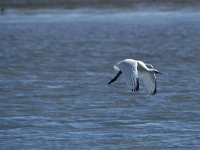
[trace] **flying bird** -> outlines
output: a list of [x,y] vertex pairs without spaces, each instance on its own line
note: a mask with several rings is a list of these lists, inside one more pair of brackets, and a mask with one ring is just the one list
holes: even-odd
[[131,85],[131,90],[137,92],[139,91],[139,81],[142,80],[146,88],[151,95],[155,95],[157,93],[157,89],[156,74],[163,74],[154,68],[151,64],[147,64],[141,61],[137,60],[130,59],[126,59],[124,60],[123,60],[114,65],[114,69],[118,72],[116,76],[108,82],[108,85],[117,80],[121,74],[122,74],[125,80],[130,87]]

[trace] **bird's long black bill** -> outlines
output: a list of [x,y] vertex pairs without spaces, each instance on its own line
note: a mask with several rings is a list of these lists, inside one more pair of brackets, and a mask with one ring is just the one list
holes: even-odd
[[157,74],[165,74],[159,71],[155,70],[154,72]]
[[117,81],[117,79],[122,73],[120,70],[117,75],[109,82],[108,81],[108,85],[115,81],[116,79]]

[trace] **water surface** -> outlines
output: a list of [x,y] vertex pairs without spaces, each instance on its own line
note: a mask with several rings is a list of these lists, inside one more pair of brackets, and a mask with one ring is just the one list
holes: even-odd
[[[18,13],[0,16],[0,98],[1,102],[0,109],[0,144],[2,149],[79,149],[84,150],[114,149],[154,149],[175,148],[198,149],[200,145],[200,100],[199,87],[200,81],[199,77],[200,53],[200,12],[193,12],[177,11],[173,12],[167,11],[162,12],[156,11],[138,12],[117,10],[107,12],[95,10],[74,10],[73,12],[39,13],[30,14]],[[108,87],[107,82],[116,75],[112,65],[126,58],[138,59],[151,64],[159,70],[168,74],[168,76],[161,75],[157,77],[158,83],[158,92],[157,96],[151,96],[146,93],[142,84],[140,93],[132,93],[121,78]]]

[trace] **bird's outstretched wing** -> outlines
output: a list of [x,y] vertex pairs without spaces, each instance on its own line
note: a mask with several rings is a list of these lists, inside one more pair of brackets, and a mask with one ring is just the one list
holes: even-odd
[[139,78],[142,79],[143,82],[146,88],[151,95],[155,95],[157,92],[157,88],[156,77],[154,73],[146,71],[141,72],[139,74]]
[[115,68],[119,68],[122,72],[122,75],[126,82],[128,86],[130,86],[132,89],[132,91],[139,91],[139,81],[137,67],[137,62],[129,60],[125,60],[123,61],[122,61],[116,64]]

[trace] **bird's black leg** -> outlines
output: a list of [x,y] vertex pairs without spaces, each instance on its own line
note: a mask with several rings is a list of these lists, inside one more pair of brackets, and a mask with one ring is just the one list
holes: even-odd
[[115,81],[116,79],[117,81],[117,79],[122,73],[120,70],[117,75],[112,79],[111,80],[109,83],[108,81],[108,85]]

